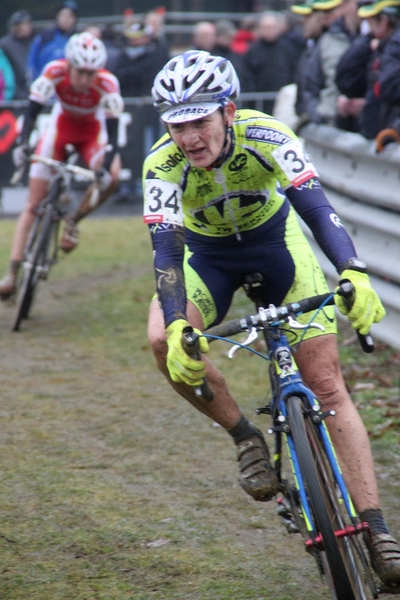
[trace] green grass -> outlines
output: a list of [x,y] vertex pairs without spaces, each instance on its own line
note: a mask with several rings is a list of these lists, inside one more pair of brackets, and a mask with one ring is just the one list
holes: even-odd
[[[328,597],[311,558],[303,551],[300,538],[287,535],[271,504],[255,503],[238,488],[234,446],[225,433],[170,390],[154,366],[146,335],[147,310],[154,288],[148,232],[138,217],[118,220],[92,219],[82,223],[82,244],[72,255],[62,256],[47,282],[41,283],[32,317],[17,334],[9,331],[13,307],[0,306],[1,347],[0,464],[0,600],[120,600],[124,599],[257,600],[272,598],[276,600],[322,600]],[[374,429],[386,420],[392,399],[397,399],[398,355],[381,346],[373,357],[363,357],[354,344],[342,348],[346,377],[354,398],[368,424],[376,457],[378,479],[389,523],[399,532],[398,495],[399,434],[397,425],[374,436]],[[217,342],[210,353],[226,376],[241,407],[254,420],[254,409],[265,401],[266,374],[262,360],[243,351],[232,363],[226,356],[228,347]],[[1,221],[0,268],[6,269],[14,221]],[[241,294],[232,309],[232,316],[251,307]],[[374,383],[374,390],[353,390],[360,381]],[[265,416],[256,421],[265,430]]]

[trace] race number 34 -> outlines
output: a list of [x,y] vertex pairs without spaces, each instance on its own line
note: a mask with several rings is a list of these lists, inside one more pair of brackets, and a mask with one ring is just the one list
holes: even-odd
[[183,225],[183,215],[181,198],[182,194],[181,188],[177,184],[155,179],[145,181],[145,195],[144,218],[144,223],[168,223],[178,225]]

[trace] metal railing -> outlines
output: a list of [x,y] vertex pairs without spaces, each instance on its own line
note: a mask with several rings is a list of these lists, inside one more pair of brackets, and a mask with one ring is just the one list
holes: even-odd
[[[400,199],[399,195],[400,173],[400,145],[394,144],[386,147],[382,153],[376,155],[375,142],[369,141],[357,134],[345,132],[323,125],[309,124],[301,130],[301,135],[305,142],[307,150],[318,170],[320,180],[329,199],[353,240],[359,257],[367,263],[373,286],[381,298],[388,314],[382,322],[373,326],[373,333],[375,337],[396,348],[400,348]],[[332,287],[337,284],[338,276],[334,268],[317,245],[307,227],[302,225]]]

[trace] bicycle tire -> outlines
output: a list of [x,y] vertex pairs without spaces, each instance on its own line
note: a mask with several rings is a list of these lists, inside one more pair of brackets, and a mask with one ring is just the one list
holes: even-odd
[[[331,521],[336,529],[343,529],[346,524],[346,520],[351,518],[344,506],[341,508],[336,490],[337,489],[334,476],[321,439],[316,428],[310,419],[306,419],[305,424],[308,438],[325,497],[327,506]],[[378,595],[369,566],[358,536],[338,538],[338,543],[352,586],[354,594],[357,600],[367,600],[378,597]]]
[[307,434],[303,410],[303,404],[300,398],[295,395],[287,399],[287,410],[290,428],[300,467],[316,526],[323,539],[324,549],[320,551],[324,563],[326,580],[334,600],[356,600],[353,590],[331,521],[325,498]]
[[53,210],[51,204],[48,204],[43,215],[36,225],[36,235],[30,241],[30,247],[27,248],[26,257],[24,261],[21,287],[18,295],[16,311],[12,325],[12,331],[19,331],[22,320],[27,319],[31,309],[36,289],[39,279],[38,266],[45,263],[48,245],[50,240],[51,234]]

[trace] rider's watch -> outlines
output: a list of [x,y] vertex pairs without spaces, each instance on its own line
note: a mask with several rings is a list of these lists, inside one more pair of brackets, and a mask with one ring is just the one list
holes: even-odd
[[347,260],[344,266],[344,270],[348,269],[351,270],[357,271],[363,273],[367,273],[367,266],[365,262],[358,258],[354,257]]

